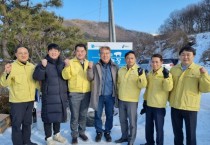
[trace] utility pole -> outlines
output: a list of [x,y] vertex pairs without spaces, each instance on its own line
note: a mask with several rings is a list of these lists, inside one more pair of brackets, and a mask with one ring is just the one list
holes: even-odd
[[115,28],[114,16],[113,12],[114,14],[113,7],[113,0],[108,0],[109,10],[109,38],[110,42],[116,42],[116,37]]

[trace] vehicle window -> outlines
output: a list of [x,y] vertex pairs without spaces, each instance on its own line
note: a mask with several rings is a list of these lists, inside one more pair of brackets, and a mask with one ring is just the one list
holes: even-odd
[[142,64],[148,64],[149,62],[149,60],[148,60],[144,59],[146,60],[141,60],[137,63]]
[[171,63],[173,62],[169,59],[163,59],[163,63],[165,64],[167,63]]

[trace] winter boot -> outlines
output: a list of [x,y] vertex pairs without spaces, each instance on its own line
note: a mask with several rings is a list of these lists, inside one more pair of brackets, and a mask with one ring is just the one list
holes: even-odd
[[60,133],[58,133],[53,136],[53,140],[57,141],[61,143],[63,143],[67,140],[63,137],[62,137]]
[[48,145],[56,145],[54,139],[53,141],[52,137],[48,137],[50,138],[47,138],[46,143]]

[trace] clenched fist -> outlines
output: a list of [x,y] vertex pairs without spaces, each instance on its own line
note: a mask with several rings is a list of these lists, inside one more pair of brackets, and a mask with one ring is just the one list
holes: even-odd
[[69,59],[65,59],[64,62],[66,67],[69,66],[70,66],[70,63]]
[[169,71],[164,67],[163,66],[163,71],[162,71],[164,78],[168,78],[169,76]]
[[143,73],[143,69],[141,67],[137,69],[138,74],[140,77]]
[[46,67],[47,65],[47,60],[45,59],[44,58],[41,62],[43,67]]
[[8,75],[10,73],[12,68],[12,64],[8,63],[5,65],[5,70],[4,70]]
[[88,68],[91,69],[92,69],[93,65],[93,62],[91,60],[88,64]]
[[202,74],[208,71],[203,67],[201,68],[200,69],[200,73],[202,73]]

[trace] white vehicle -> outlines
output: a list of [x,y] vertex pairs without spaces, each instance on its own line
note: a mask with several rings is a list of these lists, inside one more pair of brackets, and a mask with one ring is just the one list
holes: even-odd
[[151,68],[150,63],[151,60],[149,59],[145,59],[143,60],[139,60],[138,65],[146,71],[144,72],[149,72]]
[[169,70],[174,66],[174,64],[172,60],[170,59],[163,59],[163,62],[162,67],[164,67]]
[[[162,67],[164,67],[169,70],[175,65],[177,64],[178,60],[179,59],[163,59],[163,62]],[[151,60],[149,59],[143,59],[145,60],[140,60],[138,63],[138,65],[144,69],[144,70],[149,72],[151,69]]]

